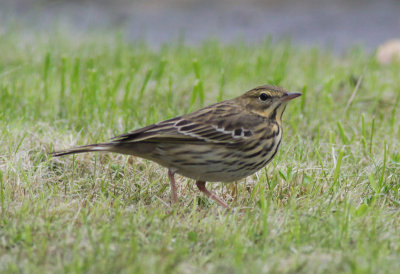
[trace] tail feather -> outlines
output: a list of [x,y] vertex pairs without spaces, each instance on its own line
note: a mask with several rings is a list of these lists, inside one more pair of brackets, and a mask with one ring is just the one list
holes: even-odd
[[104,143],[100,144],[94,144],[76,147],[60,151],[56,151],[51,153],[51,154],[53,157],[57,157],[65,155],[83,153],[87,152],[104,151],[112,151],[113,145],[108,143]]

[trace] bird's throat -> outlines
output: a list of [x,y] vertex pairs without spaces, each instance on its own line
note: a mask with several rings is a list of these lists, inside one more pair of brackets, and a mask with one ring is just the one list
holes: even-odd
[[286,104],[282,104],[278,106],[275,110],[275,119],[281,126],[282,122],[282,116],[285,110],[286,106]]
[[280,104],[278,105],[272,106],[268,108],[262,110],[258,110],[252,111],[255,113],[261,116],[270,120],[277,121],[280,125],[282,121],[281,120],[286,107],[286,104]]

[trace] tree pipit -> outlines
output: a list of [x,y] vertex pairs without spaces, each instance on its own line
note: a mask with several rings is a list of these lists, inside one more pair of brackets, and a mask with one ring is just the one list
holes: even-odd
[[175,204],[178,200],[175,179],[175,173],[194,179],[199,190],[223,207],[228,208],[226,203],[206,188],[206,182],[232,182],[248,176],[256,172],[270,162],[276,154],[282,140],[282,115],[289,101],[301,95],[301,93],[291,93],[280,87],[265,85],[250,90],[241,96],[233,99],[220,102],[191,113],[147,126],[113,138],[110,142],[82,146],[52,153],[55,157],[69,154],[98,151],[119,153],[137,156],[154,161],[167,168],[172,192],[172,200]]

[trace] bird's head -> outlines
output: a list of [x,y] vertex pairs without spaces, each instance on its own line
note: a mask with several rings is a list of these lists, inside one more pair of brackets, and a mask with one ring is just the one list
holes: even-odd
[[301,93],[289,92],[282,88],[274,86],[268,85],[264,85],[250,90],[241,96],[236,99],[243,105],[244,105],[247,110],[269,119],[274,120],[281,122],[281,118],[284,111],[287,103],[291,100],[302,95]]

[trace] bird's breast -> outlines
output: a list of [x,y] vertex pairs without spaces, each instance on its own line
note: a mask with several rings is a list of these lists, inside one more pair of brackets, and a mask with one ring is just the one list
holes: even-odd
[[273,125],[268,129],[253,135],[240,145],[226,145],[210,143],[204,144],[157,144],[157,155],[151,159],[169,168],[173,168],[178,173],[187,177],[197,180],[212,182],[230,182],[238,180],[248,176],[265,166],[275,155],[279,147],[282,136],[281,128],[277,125]]

